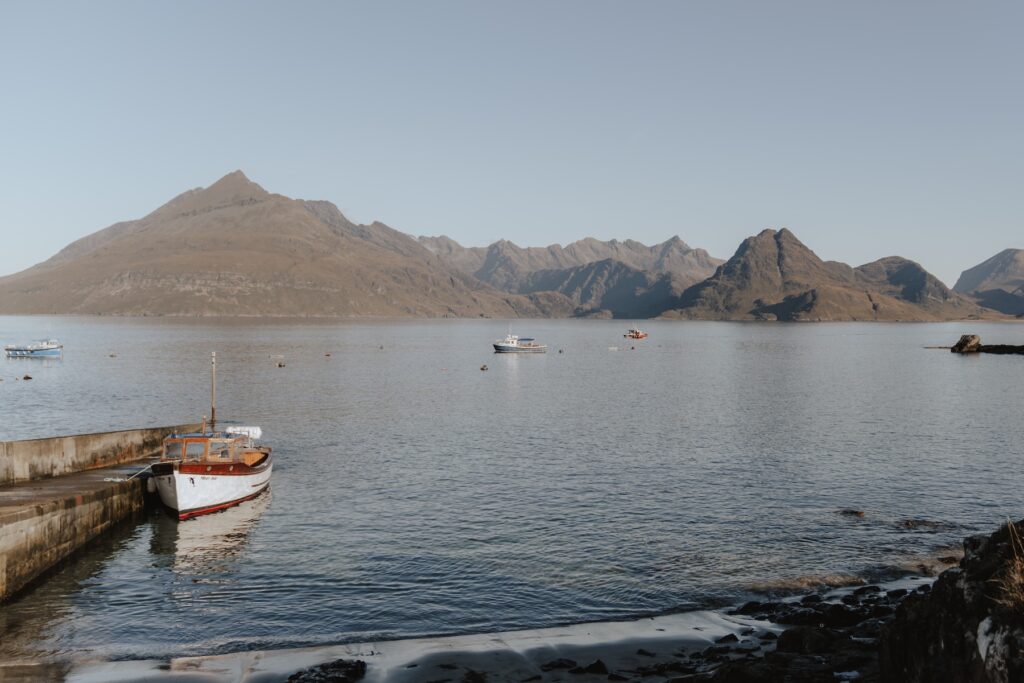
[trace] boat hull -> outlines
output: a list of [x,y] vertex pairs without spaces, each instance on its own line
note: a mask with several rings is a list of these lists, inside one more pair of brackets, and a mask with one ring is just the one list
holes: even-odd
[[493,344],[495,353],[544,353],[548,350],[546,346],[529,347],[508,345],[497,343]]
[[164,505],[176,513],[179,520],[183,520],[228,508],[255,497],[265,491],[269,486],[272,469],[272,462],[269,455],[266,461],[259,466],[250,468],[240,464],[211,466],[205,463],[161,463],[153,466],[153,476],[159,496]]
[[5,349],[5,353],[8,358],[49,358],[60,357],[62,354],[62,349],[58,348],[54,349],[26,349],[12,348],[10,349]]

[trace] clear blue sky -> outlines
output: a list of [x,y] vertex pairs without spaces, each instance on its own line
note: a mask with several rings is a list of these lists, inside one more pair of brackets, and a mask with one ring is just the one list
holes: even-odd
[[526,245],[562,243],[589,236],[659,242],[674,234],[723,258],[732,254],[741,239],[766,227],[789,227],[821,256],[857,265],[893,253],[916,259],[950,285],[960,271],[1009,246],[1024,247],[1024,39],[1024,5],[1017,3],[875,2],[601,2],[203,2],[3,2],[0,17],[0,274],[18,271],[50,256],[68,242],[120,220],[140,217],[185,189],[207,185],[236,168],[274,193],[333,201],[355,221],[380,220],[411,234],[446,234],[469,246],[504,238]]

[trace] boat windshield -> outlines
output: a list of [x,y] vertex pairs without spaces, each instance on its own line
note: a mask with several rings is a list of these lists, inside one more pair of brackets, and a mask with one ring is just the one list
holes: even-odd
[[183,442],[179,440],[167,441],[164,446],[164,459],[171,460],[180,460],[182,456],[182,452]]
[[206,452],[206,445],[205,441],[187,441],[185,449],[185,455],[187,460],[198,460],[203,458]]
[[235,451],[234,446],[234,440],[210,440],[210,456],[222,459],[233,459]]

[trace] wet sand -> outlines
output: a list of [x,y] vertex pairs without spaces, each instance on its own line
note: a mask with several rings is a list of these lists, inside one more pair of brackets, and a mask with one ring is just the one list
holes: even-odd
[[[366,663],[366,683],[447,683],[486,681],[490,683],[619,680],[669,681],[707,673],[728,661],[758,659],[775,649],[776,639],[790,626],[728,610],[677,613],[629,621],[614,621],[498,633],[371,642],[307,648],[244,652],[213,656],[175,658],[169,661],[81,662],[72,667],[65,680],[81,683],[144,681],[160,683],[171,681],[268,683],[285,680],[301,670],[339,660],[358,660]],[[930,584],[933,577],[915,576],[883,584],[882,590],[913,590]],[[823,594],[824,601],[839,604],[857,589],[849,586]],[[799,608],[799,595],[774,604]]]
[[[744,616],[730,616],[718,611],[697,611],[622,622],[605,622],[501,633],[363,643],[311,648],[238,653],[216,656],[172,659],[170,663],[153,661],[85,663],[74,667],[66,680],[81,683],[128,681],[231,681],[260,682],[283,681],[296,671],[340,659],[361,660],[367,663],[367,683],[484,680],[492,682],[516,681],[607,680],[609,673],[621,671],[624,677],[632,677],[637,671],[661,667],[666,675],[649,679],[653,681],[678,676],[691,666],[685,663],[687,655],[714,645],[716,640],[731,635],[754,644],[760,643],[755,634],[778,633],[785,628]],[[592,674],[568,673],[573,667],[589,667],[599,660],[607,671]]]

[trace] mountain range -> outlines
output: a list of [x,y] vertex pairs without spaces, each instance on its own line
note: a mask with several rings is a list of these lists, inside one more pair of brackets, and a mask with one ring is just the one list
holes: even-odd
[[892,256],[856,268],[820,259],[788,230],[767,230],[745,240],[726,263],[676,237],[651,247],[634,241],[584,239],[565,246],[521,247],[503,239],[487,247],[464,247],[448,237],[413,237],[377,222],[366,225],[351,222],[330,202],[293,199],[268,192],[237,170],[210,186],[186,191],[143,218],[115,224],[72,243],[45,262],[0,279],[0,314],[51,313],[141,315],[512,317],[589,317],[772,320],[937,320],[1021,315],[1014,306],[1024,299],[1024,252],[1010,249],[965,272],[953,292],[913,261]]
[[839,262],[822,260],[785,228],[778,231],[769,229],[744,240],[733,257],[709,278],[683,291],[677,307],[665,316],[691,319],[821,321],[858,320],[940,320],[982,317],[987,313],[982,307],[947,288],[915,262],[899,257],[889,257],[854,268]]
[[49,260],[21,272],[0,279],[0,313],[68,313],[138,315],[286,315],[309,316],[537,316],[557,314],[558,303],[568,310],[568,303],[556,298],[554,307],[538,308],[529,297],[502,293],[450,267],[414,239],[379,223],[355,225],[328,202],[296,200],[268,192],[239,172],[229,174],[206,189],[188,190],[139,220],[119,223],[72,243]]
[[1024,316],[1024,249],[1006,249],[978,265],[963,272],[954,287],[955,291],[968,295],[982,305],[1009,315]]

